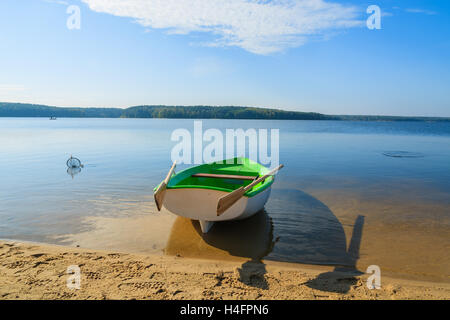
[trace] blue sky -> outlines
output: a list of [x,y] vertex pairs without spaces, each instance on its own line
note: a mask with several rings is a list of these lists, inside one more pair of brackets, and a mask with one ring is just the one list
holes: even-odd
[[[450,116],[450,1],[420,0],[373,0],[369,1],[281,0],[263,1],[241,0],[85,0],[81,1],[39,0],[1,0],[0,5],[0,101],[36,103],[63,106],[124,107],[143,104],[192,105],[244,105],[336,114],[366,114]],[[382,9],[381,30],[368,30],[365,22],[369,15],[365,12],[369,5],[377,5]],[[80,7],[80,29],[67,29],[69,15],[66,11],[71,4]]]

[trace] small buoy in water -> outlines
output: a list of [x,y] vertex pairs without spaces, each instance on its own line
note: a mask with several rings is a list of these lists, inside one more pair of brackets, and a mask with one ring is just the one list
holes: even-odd
[[71,155],[71,157],[67,160],[66,164],[68,168],[83,168],[83,166],[78,158],[76,158]]
[[67,168],[68,166],[67,173],[72,176],[72,180],[74,177],[74,176],[81,172],[81,168],[83,168],[84,167],[79,159],[74,157],[71,154],[71,156],[66,162]]

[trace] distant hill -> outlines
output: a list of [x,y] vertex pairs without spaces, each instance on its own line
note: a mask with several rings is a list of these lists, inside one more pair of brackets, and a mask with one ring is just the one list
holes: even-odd
[[8,103],[0,102],[0,117],[59,117],[114,118],[166,118],[189,119],[256,119],[279,120],[338,120],[361,121],[450,121],[450,118],[426,117],[373,116],[357,115],[328,115],[317,113],[288,111],[273,109],[250,107],[220,106],[175,106],[153,105],[135,106],[124,109],[116,108],[84,108],[58,107],[34,104],[12,103]]

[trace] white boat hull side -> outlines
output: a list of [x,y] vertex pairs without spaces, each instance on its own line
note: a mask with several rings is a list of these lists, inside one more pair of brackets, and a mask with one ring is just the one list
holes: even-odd
[[212,225],[204,223],[206,222],[223,221],[248,218],[262,209],[269,198],[271,188],[270,187],[260,193],[250,198],[243,197],[221,215],[217,217],[217,204],[219,199],[228,193],[223,191],[195,188],[171,189],[166,190],[163,206],[170,212],[174,214],[192,219],[201,221],[202,231],[206,233]]
[[[258,194],[250,198],[247,198],[247,204],[245,210],[242,215],[241,215],[235,219],[244,219],[249,217],[263,209],[270,195],[271,189],[271,187],[270,187]],[[226,210],[224,214],[228,212]]]

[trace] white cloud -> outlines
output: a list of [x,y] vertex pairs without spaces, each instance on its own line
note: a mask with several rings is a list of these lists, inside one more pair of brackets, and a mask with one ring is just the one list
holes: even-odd
[[430,15],[436,15],[437,13],[437,12],[429,10],[413,8],[409,8],[405,10],[406,12],[413,13],[420,13]]
[[70,4],[66,1],[62,0],[44,0],[45,2],[59,4],[64,5],[68,5]]
[[212,34],[215,40],[207,44],[213,46],[236,46],[257,54],[268,54],[304,44],[311,36],[324,35],[328,31],[340,28],[347,28],[364,25],[358,17],[362,12],[355,7],[342,5],[321,0],[173,0],[83,0],[93,11],[111,14],[116,16],[133,18],[144,27],[156,29],[165,29],[168,33],[187,34],[194,32],[203,32]]

